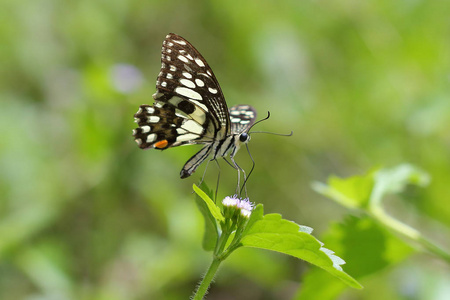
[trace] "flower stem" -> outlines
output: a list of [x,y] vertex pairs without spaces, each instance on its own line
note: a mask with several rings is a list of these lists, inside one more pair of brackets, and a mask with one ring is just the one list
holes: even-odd
[[221,262],[221,260],[216,257],[215,256],[200,284],[194,295],[193,300],[202,300],[205,295],[216,273]]
[[398,220],[393,218],[385,212],[382,208],[378,207],[371,207],[369,213],[377,221],[393,231],[412,240],[419,244],[425,249],[437,256],[450,263],[450,254],[429,240],[424,237],[420,232],[413,228],[403,223]]

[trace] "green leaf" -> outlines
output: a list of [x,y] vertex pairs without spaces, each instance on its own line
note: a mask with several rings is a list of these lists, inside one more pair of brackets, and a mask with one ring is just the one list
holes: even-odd
[[[361,218],[350,216],[342,223],[337,223],[332,225],[324,237],[325,243],[343,255],[341,257],[349,262],[346,266],[346,270],[358,279],[379,273],[387,268],[396,264],[410,255],[413,251],[411,247],[391,233],[369,217]],[[329,274],[312,269],[303,278],[302,287],[295,299],[299,300],[314,299],[328,300],[335,299],[345,288],[344,284],[336,280],[330,280]],[[323,289],[326,284],[327,288]]]
[[317,192],[334,200],[344,206],[353,209],[364,207],[369,201],[374,183],[373,177],[375,173],[371,172],[369,174],[362,176],[355,176],[343,179],[335,176],[331,176],[328,181],[328,185],[317,182],[312,183],[312,188]]
[[294,222],[282,219],[281,215],[277,214],[268,214],[257,220],[244,232],[241,242],[242,246],[265,249],[279,252],[293,256],[309,262],[327,271],[340,279],[350,286],[356,288],[361,288],[361,285],[349,275],[343,271],[340,265],[346,263],[341,259],[333,254],[334,252],[326,248],[322,247],[322,243],[305,231],[307,227],[301,227]]
[[428,174],[414,166],[407,164],[403,164],[390,169],[382,169],[378,171],[371,171],[362,176],[355,176],[347,178],[341,178],[334,176],[329,177],[328,184],[316,182],[312,183],[312,188],[317,192],[334,200],[344,206],[352,209],[365,208],[369,205],[379,205],[383,197],[387,194],[400,192],[409,184],[415,184],[419,186],[425,186],[429,183],[430,179]]
[[[203,237],[202,246],[205,251],[213,251],[217,242],[218,236],[218,231],[216,219],[214,217],[211,213],[205,201],[198,195],[196,195],[195,200],[197,206],[204,218],[204,233]],[[203,190],[207,190],[207,187],[204,183]],[[210,191],[207,193],[211,195]]]
[[243,231],[242,236],[245,236],[252,227],[254,223],[262,219],[263,219],[264,210],[262,204],[258,204],[253,210],[250,216],[249,220],[246,225],[245,229]]
[[387,194],[395,193],[399,193],[403,191],[408,184],[414,184],[423,187],[429,184],[430,180],[430,176],[425,172],[414,166],[407,164],[403,164],[394,168],[388,169],[383,169],[376,173],[375,178],[375,185],[372,193],[370,199],[372,205],[379,205],[383,197]]
[[220,222],[224,221],[225,219],[221,212],[220,208],[213,202],[207,194],[194,184],[193,188],[197,195],[201,197],[206,204],[210,212],[215,219]]

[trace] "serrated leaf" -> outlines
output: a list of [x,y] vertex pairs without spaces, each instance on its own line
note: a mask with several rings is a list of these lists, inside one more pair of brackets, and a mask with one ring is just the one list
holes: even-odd
[[361,288],[360,284],[348,274],[344,272],[340,266],[345,261],[334,255],[333,251],[322,247],[322,243],[308,233],[300,230],[300,226],[294,222],[283,219],[280,214],[268,214],[253,223],[249,229],[244,232],[241,242],[242,246],[265,249],[279,252],[293,256],[309,262],[327,271],[340,279],[350,286],[357,288]]
[[[202,246],[205,251],[213,251],[217,242],[218,236],[218,231],[216,219],[214,217],[211,213],[206,203],[200,196],[196,195],[195,200],[197,206],[204,218],[204,233],[203,237]],[[203,190],[207,189],[206,185],[204,185]]]
[[[346,266],[347,271],[358,279],[376,274],[406,258],[413,252],[412,248],[385,229],[369,217],[360,218],[349,216],[344,223],[337,223],[332,225],[324,237],[324,241],[331,247],[340,253],[348,262]],[[322,272],[312,269],[303,278],[303,282],[302,287],[295,299],[299,300],[314,299],[328,300],[335,299],[345,289],[345,285],[338,281],[332,281],[328,275]],[[323,289],[326,284],[327,288]]]
[[210,198],[207,194],[194,184],[193,188],[196,193],[206,204],[210,212],[214,218],[220,222],[225,220],[224,216],[222,214],[220,209]]

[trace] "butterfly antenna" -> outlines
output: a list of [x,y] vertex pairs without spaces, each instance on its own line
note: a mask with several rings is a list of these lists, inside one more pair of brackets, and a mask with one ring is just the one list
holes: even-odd
[[[255,163],[256,164],[251,154],[247,143],[246,146],[246,147],[249,155],[252,161],[252,167],[248,175],[249,176],[246,176],[245,180],[241,189],[240,193],[242,193],[242,190],[246,184],[253,171],[255,167]],[[247,197],[247,194],[246,195]]]
[[269,119],[270,117],[270,111],[268,111],[268,113],[267,117],[263,118],[264,119],[259,120],[252,125],[248,130],[247,132],[251,130],[251,128],[252,128],[257,124],[264,121]]
[[283,134],[270,132],[262,131],[255,131],[253,132],[249,132],[249,134],[260,133],[272,134],[273,135],[284,136],[288,137],[293,135],[293,131],[292,130],[290,134]]
[[248,130],[249,135],[250,134],[257,133],[264,133],[276,135],[281,136],[291,136],[293,135],[293,131],[292,130],[290,134],[282,134],[270,132],[263,131],[259,131],[249,132],[254,126],[261,122],[269,119],[270,117],[270,111],[268,111],[268,113],[267,117],[263,118],[264,119],[259,120],[252,125]]

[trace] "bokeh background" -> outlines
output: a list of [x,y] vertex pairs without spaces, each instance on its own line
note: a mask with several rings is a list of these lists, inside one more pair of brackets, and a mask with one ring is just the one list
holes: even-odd
[[[450,201],[449,189],[450,167],[450,21],[447,1],[204,1],[0,0],[0,299],[187,299],[210,262],[210,254],[201,249],[203,222],[193,200],[192,184],[199,181],[203,168],[188,179],[180,180],[179,172],[184,162],[199,149],[194,146],[162,151],[140,151],[132,138],[133,116],[140,104],[151,104],[160,63],[161,44],[166,34],[172,32],[182,35],[197,47],[212,67],[221,85],[229,105],[245,103],[255,106],[261,118],[270,110],[272,117],[257,129],[281,133],[295,132],[290,138],[255,133],[249,146],[257,165],[248,184],[251,201],[264,204],[266,213],[282,213],[283,217],[314,228],[318,239],[333,224],[341,222],[347,213],[345,209],[312,191],[310,182],[325,181],[329,175],[348,176],[363,173],[375,167],[411,163],[428,172],[433,180],[426,189],[413,189],[390,200],[396,217],[419,228],[428,236],[449,249]],[[315,267],[282,255],[254,249],[240,249],[225,262],[210,293],[209,299],[292,299],[303,286],[302,277]],[[366,290],[345,290],[340,299],[401,299],[450,299],[449,266],[430,255],[418,253],[367,278],[359,278]],[[234,193],[236,172],[222,163],[219,197]],[[248,171],[251,162],[246,151],[241,151],[236,160]],[[215,186],[217,169],[211,164],[206,181],[211,186]]]

